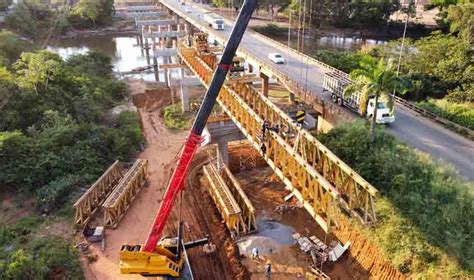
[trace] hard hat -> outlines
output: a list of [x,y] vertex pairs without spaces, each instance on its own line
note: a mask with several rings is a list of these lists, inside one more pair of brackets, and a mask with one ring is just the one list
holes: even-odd
[[271,261],[269,260],[267,260],[266,264],[271,264]]

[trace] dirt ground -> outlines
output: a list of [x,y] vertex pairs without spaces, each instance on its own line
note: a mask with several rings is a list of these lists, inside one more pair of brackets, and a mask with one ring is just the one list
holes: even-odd
[[[230,167],[256,209],[260,232],[238,242],[248,242],[247,248],[240,243],[241,251],[231,237],[202,180],[202,166],[215,157],[215,147],[201,147],[194,159],[189,172],[185,191],[181,202],[177,200],[164,234],[168,236],[176,236],[180,204],[184,225],[184,241],[190,241],[208,236],[216,246],[216,251],[209,254],[204,253],[201,247],[188,250],[188,254],[195,279],[264,279],[264,260],[258,261],[251,260],[248,250],[255,244],[268,244],[269,251],[262,250],[261,256],[272,261],[273,271],[272,279],[304,279],[310,260],[294,245],[290,234],[297,232],[308,237],[314,235],[329,244],[333,237],[325,235],[305,210],[299,207],[294,199],[286,203],[283,198],[289,193],[267,165],[263,159],[256,154],[252,147],[241,141],[229,145]],[[148,186],[143,188],[131,205],[117,228],[106,231],[106,247],[104,251],[100,251],[100,245],[94,244],[92,250],[98,257],[98,261],[88,264],[84,258],[82,262],[86,279],[144,279],[137,275],[121,275],[118,268],[120,246],[125,243],[139,244],[145,241],[175,164],[178,153],[188,132],[169,132],[162,123],[160,109],[171,102],[171,94],[162,84],[128,80],[128,84],[132,94],[132,100],[139,112],[142,130],[147,142],[147,147],[136,157],[149,159]],[[348,265],[350,256],[346,255],[335,264],[322,268],[333,279],[351,279]],[[275,208],[280,205],[288,205],[292,209],[282,214],[276,213]]]
[[[171,132],[166,129],[161,121],[160,108],[171,103],[171,96],[167,90],[161,89],[149,90],[160,85],[156,83],[145,83],[141,81],[128,81],[133,103],[137,106],[141,121],[142,130],[147,142],[147,148],[136,157],[149,159],[148,184],[136,197],[117,228],[106,231],[106,249],[102,252],[99,245],[94,244],[92,251],[99,256],[96,262],[88,264],[84,259],[82,263],[87,280],[119,279],[144,279],[137,275],[121,275],[118,268],[120,246],[125,243],[143,243],[146,239],[162,198],[167,182],[176,161],[176,157],[185,139],[187,132]],[[212,268],[213,279],[247,279],[245,270],[238,260],[238,253],[235,246],[230,241],[230,236],[214,208],[207,207],[211,202],[210,198],[206,191],[200,188],[200,181],[191,179],[184,194],[182,204],[184,225],[185,230],[184,237],[185,241],[202,238],[208,235],[217,248],[216,252],[207,255],[203,253],[202,248],[195,248],[188,251],[188,255],[192,266],[195,279],[209,279],[209,272]],[[165,235],[175,236],[177,232],[178,201],[165,229]],[[204,151],[196,156],[190,173],[199,173],[201,164],[207,160],[207,152]]]
[[[305,274],[310,263],[309,258],[294,245],[290,233],[285,230],[274,231],[274,234],[268,234],[266,227],[267,222],[272,226],[280,224],[292,231],[308,237],[315,235],[321,240],[326,240],[327,245],[335,238],[330,235],[326,235],[304,208],[300,208],[294,197],[288,202],[284,202],[284,197],[289,194],[284,185],[274,174],[270,167],[266,165],[265,161],[257,154],[253,148],[247,145],[242,146],[237,141],[234,145],[229,145],[230,168],[254,206],[256,210],[256,218],[259,225],[259,233],[255,235],[271,236],[277,244],[271,243],[272,251],[269,255],[264,252],[262,257],[262,248],[259,248],[261,257],[272,261],[273,270],[272,279],[304,279],[303,275]],[[323,271],[333,279],[351,279],[349,267],[349,257],[346,253],[336,264],[328,264],[323,267]],[[251,279],[264,279],[264,261],[254,261],[247,257],[241,260],[251,273]],[[248,158],[251,153],[258,168],[252,168],[245,164],[240,164],[242,155]],[[276,206],[289,205],[289,210],[281,214],[275,211]]]

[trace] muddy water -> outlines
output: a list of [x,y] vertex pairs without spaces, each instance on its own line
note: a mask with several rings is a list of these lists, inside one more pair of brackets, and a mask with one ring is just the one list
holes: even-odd
[[[129,71],[135,68],[148,65],[145,53],[137,43],[136,37],[132,35],[110,36],[103,36],[76,37],[72,38],[51,40],[45,44],[47,49],[60,55],[65,58],[75,54],[84,54],[91,50],[99,51],[111,57],[114,69],[113,69],[116,74]],[[130,75],[126,77],[135,78],[141,78],[147,81],[154,81],[155,77],[153,71],[149,71],[138,74]],[[171,70],[171,77],[175,79],[179,77],[178,69]],[[164,81],[165,77],[164,71],[160,71],[159,80]],[[158,57],[158,64],[163,64],[163,57]],[[172,63],[176,63],[176,58],[172,56]],[[150,63],[153,63],[152,58]]]

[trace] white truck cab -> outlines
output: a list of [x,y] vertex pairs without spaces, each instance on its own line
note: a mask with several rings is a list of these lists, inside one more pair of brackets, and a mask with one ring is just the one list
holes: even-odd
[[208,25],[209,26],[216,30],[224,30],[224,19],[221,17],[214,14],[210,12],[206,12],[204,15],[204,19],[205,21]]
[[[385,124],[392,123],[396,120],[395,119],[394,115],[390,112],[390,109],[384,104],[386,103],[378,102],[377,106],[377,110],[376,123],[381,124]],[[375,98],[370,98],[367,107],[367,118],[371,118],[372,117],[374,112],[374,108]]]

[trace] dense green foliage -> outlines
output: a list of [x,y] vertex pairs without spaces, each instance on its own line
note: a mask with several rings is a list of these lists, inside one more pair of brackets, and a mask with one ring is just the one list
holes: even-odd
[[[22,53],[16,62],[12,63],[18,53],[8,51],[11,44],[0,44],[0,53],[8,58],[8,67],[0,67],[0,159],[0,191],[4,193],[10,191],[27,198],[32,196],[36,212],[54,214],[75,194],[96,179],[114,159],[126,160],[142,146],[143,140],[136,112],[124,112],[112,114],[110,108],[123,101],[127,86],[112,75],[111,58],[94,52],[83,55],[75,55],[65,61],[57,55],[46,51],[28,52]],[[43,237],[48,228],[39,231],[51,218],[41,218],[34,214],[24,218],[13,224],[0,224],[0,279],[83,279],[76,251],[71,245],[68,237]]]
[[397,266],[400,271],[428,279],[452,279],[462,276],[467,277],[468,271],[474,274],[474,251],[472,245],[474,241],[474,208],[472,202],[474,198],[473,185],[460,181],[454,173],[423,155],[419,155],[412,149],[400,143],[385,131],[379,130],[376,144],[372,146],[368,133],[368,128],[362,124],[350,125],[340,127],[318,137],[326,146],[371,183],[379,189],[381,196],[376,199],[376,207],[379,221],[375,227],[367,230],[367,234],[376,242],[388,259]]
[[321,50],[323,51],[318,51],[315,57],[319,60],[338,69],[347,73],[349,73],[359,68],[360,62],[364,59],[368,59],[369,55],[359,52],[356,53],[352,52],[344,52],[328,50]]
[[19,39],[17,35],[11,32],[7,31],[0,31],[0,66],[4,65],[5,66],[9,65],[16,61],[20,56],[21,53],[30,49],[30,44],[25,41]]
[[33,38],[40,37],[46,38],[52,35],[60,34],[73,28],[88,28],[107,25],[111,22],[111,18],[114,12],[113,5],[113,1],[108,0],[104,1],[96,0],[82,0],[77,2],[75,6],[71,9],[64,7],[54,10],[47,5],[33,0],[20,1],[16,6],[14,12],[6,17],[5,22],[6,26],[22,34]]
[[392,13],[400,9],[400,5],[399,1],[395,0],[367,1],[359,0],[354,1],[332,0],[314,1],[311,7],[309,1],[305,7],[304,5],[305,1],[296,0],[292,0],[290,5],[293,15],[298,15],[300,7],[302,9],[306,7],[305,11],[309,19],[310,12],[311,14],[312,24],[318,27],[321,25],[330,25],[338,27],[353,27],[357,28],[378,26],[387,24]]
[[123,112],[112,118],[107,113],[108,109],[122,100],[125,92],[125,85],[114,78],[111,74],[111,59],[98,53],[74,56],[64,62],[58,55],[43,51],[32,53],[24,53],[13,66],[12,80],[0,79],[0,95],[4,101],[4,110],[0,111],[0,149],[0,189],[10,189],[33,194],[37,201],[37,205],[40,210],[48,212],[64,203],[68,195],[78,186],[84,185],[100,174],[105,166],[115,159],[126,159],[139,148],[143,142],[136,114],[131,112]]
[[275,24],[270,23],[266,25],[256,26],[252,27],[252,29],[267,36],[270,36],[275,37],[279,35],[283,35],[287,34],[288,30],[287,32],[288,29],[284,27],[281,27]]
[[4,11],[11,5],[13,1],[11,0],[0,0],[0,12]]
[[[28,216],[21,219],[16,223],[11,225],[0,225],[0,245],[2,249],[0,251],[0,279],[10,280],[37,279],[83,279],[82,272],[78,260],[77,252],[70,243],[62,238],[51,236],[39,238],[32,238],[43,220],[36,216]],[[5,250],[3,248],[9,248],[11,249]]]
[[430,99],[418,103],[417,105],[442,117],[452,121],[463,126],[474,130],[474,103],[466,103],[460,104],[448,102],[445,100],[439,100]]
[[181,130],[188,129],[190,128],[192,123],[191,124],[192,119],[190,117],[189,113],[184,113],[179,105],[170,105],[169,106],[163,107],[162,111],[163,115],[163,118],[165,126],[169,129],[176,130]]

